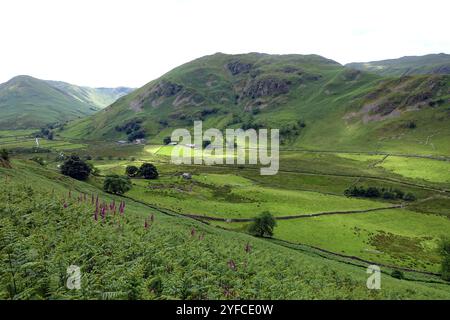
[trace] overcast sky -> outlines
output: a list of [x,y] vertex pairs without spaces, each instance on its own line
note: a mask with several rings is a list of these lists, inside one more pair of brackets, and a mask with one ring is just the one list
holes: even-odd
[[198,57],[216,52],[233,53],[249,52],[319,54],[342,63],[357,61],[366,61],[442,52],[450,53],[450,32],[448,16],[450,11],[450,0],[401,1],[397,0],[358,1],[316,0],[305,1],[285,0],[268,1],[264,0],[25,0],[0,0],[0,83],[20,74],[26,74],[45,79],[60,80],[80,85],[97,86],[126,86],[139,87],[175,67]]

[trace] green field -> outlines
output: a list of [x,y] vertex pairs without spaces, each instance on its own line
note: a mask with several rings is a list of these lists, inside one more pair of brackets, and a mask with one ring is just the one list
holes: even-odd
[[[11,243],[8,247],[19,255],[22,247],[40,245],[53,253],[46,258],[51,265],[66,264],[72,259],[83,265],[92,265],[88,257],[96,256],[95,267],[84,280],[89,289],[76,295],[45,277],[58,293],[53,298],[127,299],[136,294],[141,299],[170,298],[205,299],[252,298],[317,298],[348,299],[449,298],[449,286],[439,276],[441,258],[437,250],[439,241],[450,233],[449,213],[450,197],[443,190],[450,188],[450,183],[445,177],[446,161],[375,154],[283,150],[280,155],[280,172],[274,176],[260,176],[258,166],[233,166],[175,165],[170,162],[170,147],[155,145],[121,145],[114,143],[64,139],[58,136],[52,141],[40,140],[49,151],[41,154],[46,161],[44,166],[29,160],[33,155],[19,148],[31,143],[28,132],[3,131],[0,140],[11,152],[13,169],[0,168],[0,175],[3,201],[1,222],[7,229],[18,223],[10,214],[32,213],[34,238],[26,237],[27,224],[20,227],[25,233],[16,235],[21,246]],[[128,165],[140,165],[145,162],[155,163],[160,176],[157,180],[132,179],[132,189],[121,198],[102,193],[103,178],[109,174],[123,175]],[[114,226],[122,221],[116,217],[107,225],[92,226],[91,194],[99,194],[101,201],[127,201],[126,225],[120,233]],[[61,150],[79,154],[99,170],[99,175],[81,183],[58,173],[59,154]],[[352,185],[400,190],[415,194],[417,201],[407,202],[396,199],[346,197],[343,192]],[[267,210],[278,220],[273,239],[259,239],[246,234],[248,222],[225,222],[229,219],[252,219]],[[365,289],[365,267],[370,263],[379,264],[383,272],[383,290],[376,292]],[[45,212],[54,212],[51,217],[62,216],[69,222],[61,227],[63,238],[53,238],[56,247],[47,247],[41,238],[50,233],[59,223],[53,218],[45,220]],[[16,288],[18,300],[42,296],[42,288],[28,283],[33,289]],[[144,220],[153,214],[156,222],[147,235],[144,231]],[[389,273],[399,268],[408,280],[393,279]],[[17,270],[17,281],[26,285],[28,275]],[[148,286],[153,286],[155,281],[164,283],[160,290],[149,293]],[[3,270],[2,285],[7,286],[11,274]],[[124,265],[123,260],[131,243],[135,249]],[[194,228],[197,235],[204,234],[205,240],[194,240],[190,234]],[[231,258],[237,264],[238,272],[226,268]],[[103,241],[102,249],[95,249],[88,241]],[[250,256],[243,251],[247,242],[251,243],[253,250]],[[88,194],[86,202],[75,200],[82,193]],[[117,253],[110,257],[100,254],[106,249]],[[44,257],[27,255],[29,263]],[[138,284],[135,291],[126,286],[130,281]],[[181,174],[189,172],[192,179],[182,179]],[[149,252],[154,259],[149,261],[142,252]],[[3,299],[10,298],[5,290],[0,292]],[[105,281],[114,272],[117,280]],[[64,201],[70,204],[67,210],[61,207]],[[77,224],[75,233],[68,226]],[[404,208],[382,209],[400,205]],[[194,215],[203,222],[192,219],[189,215]],[[211,221],[210,218],[218,218],[224,221]],[[71,189],[72,200],[67,198]],[[289,216],[300,216],[286,220]],[[72,245],[81,241],[82,245]]]

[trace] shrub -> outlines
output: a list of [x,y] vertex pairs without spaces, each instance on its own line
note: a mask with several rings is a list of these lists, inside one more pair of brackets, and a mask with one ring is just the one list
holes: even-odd
[[250,233],[256,236],[262,237],[266,236],[271,237],[273,234],[274,227],[276,226],[276,222],[273,216],[268,212],[263,212],[261,215],[257,216],[254,220],[250,225],[248,229],[249,233]]
[[417,125],[415,121],[409,121],[406,126],[408,127],[406,128],[413,129],[417,128]]
[[5,161],[9,161],[9,153],[6,149],[2,149],[0,152],[0,157]]
[[169,145],[167,144],[171,143],[171,137],[169,136],[165,137],[164,136],[163,142],[165,145]]
[[81,160],[79,156],[75,155],[72,155],[65,161],[61,167],[61,173],[64,175],[69,176],[75,179],[80,180],[86,180],[91,172],[91,168],[88,164]]
[[126,171],[127,176],[131,177],[135,177],[138,173],[139,170],[138,167],[131,165],[132,166],[127,166],[125,171]]
[[145,163],[141,165],[138,172],[138,176],[142,177],[146,179],[154,179],[158,178],[158,172],[156,168],[153,164],[147,163]]
[[202,148],[204,149],[210,145],[211,143],[211,141],[209,140],[206,140],[202,141]]
[[383,198],[386,199],[395,199],[396,197],[396,196],[393,192],[387,191],[383,193]]
[[145,130],[141,129],[140,130],[132,132],[128,134],[128,141],[133,141],[137,139],[141,139],[145,138],[146,134]]
[[441,278],[447,281],[450,281],[450,239],[444,239],[441,241],[440,248],[440,252],[442,256],[441,267]]
[[116,175],[110,175],[105,178],[103,187],[104,191],[109,193],[114,194],[120,195],[123,194],[131,189],[131,183],[129,177]]
[[406,201],[414,201],[416,200],[416,196],[415,195],[411,193],[408,193],[404,195],[403,199]]
[[395,271],[392,271],[391,275],[393,278],[400,279],[404,279],[404,275],[402,271],[398,270],[393,270]]
[[381,196],[381,194],[378,188],[374,187],[369,187],[366,192],[366,197],[376,198]]

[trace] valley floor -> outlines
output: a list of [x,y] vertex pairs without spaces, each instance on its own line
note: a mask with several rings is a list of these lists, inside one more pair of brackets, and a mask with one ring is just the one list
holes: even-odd
[[[450,167],[448,159],[382,154],[326,152],[287,150],[281,152],[280,171],[276,176],[261,176],[256,166],[177,166],[170,163],[171,146],[127,145],[81,141],[42,141],[41,149],[31,149],[34,143],[26,138],[29,132],[1,132],[0,147],[13,150],[12,169],[0,168],[2,183],[1,223],[20,240],[2,248],[3,264],[8,254],[21,254],[17,243],[21,243],[29,264],[39,257],[45,265],[56,263],[63,265],[72,258],[90,270],[85,280],[91,291],[75,294],[50,281],[48,285],[58,288],[56,298],[130,298],[130,291],[123,282],[137,281],[141,287],[137,298],[296,298],[390,299],[419,298],[450,298],[450,285],[439,278],[441,258],[437,250],[439,241],[450,234]],[[124,174],[127,165],[139,165],[144,162],[152,162],[161,174],[157,180],[132,179],[133,188],[122,197],[112,197],[101,192],[104,177],[109,174]],[[113,226],[123,223],[115,218],[105,225],[92,226],[92,211],[89,201],[94,193],[106,201],[126,201],[129,208],[124,231]],[[62,152],[89,156],[89,162],[101,172],[94,176],[84,183],[59,175],[57,157]],[[252,238],[246,231],[248,223],[259,214],[267,210],[278,220],[273,239]],[[379,197],[370,198],[348,197],[343,194],[351,186],[373,187],[413,194],[417,200],[409,201]],[[48,218],[49,225],[39,224],[48,208],[57,215],[64,211],[62,201],[72,210],[63,214],[66,220],[78,224],[75,229],[76,239],[70,239],[70,228],[68,224],[61,227],[55,217]],[[383,273],[381,290],[368,290],[366,268],[370,263],[379,265]],[[14,279],[23,284],[27,282],[27,272],[20,269],[18,257],[16,274],[6,267],[2,279]],[[42,293],[38,289],[27,294],[24,288],[15,288],[16,298],[28,298]],[[149,233],[144,230],[144,219],[153,214],[156,222]],[[86,194],[89,199],[80,201],[67,198],[70,190],[75,195]],[[46,247],[38,237],[50,237],[57,247]],[[43,246],[43,251],[32,257],[28,247]],[[405,280],[390,277],[393,270],[402,270]],[[10,298],[11,287],[2,291],[2,298]],[[33,228],[36,234],[31,240],[26,228]],[[250,254],[243,250],[248,242],[254,250]],[[183,179],[181,173],[191,173],[192,179]],[[76,241],[84,242],[79,248],[71,247]],[[35,221],[34,227],[19,219]],[[151,252],[155,260],[149,261],[146,252]],[[133,249],[118,239],[129,240]],[[54,235],[55,230],[63,230],[61,236]],[[10,286],[10,280],[4,280],[1,285]],[[110,264],[114,270],[101,270]],[[36,163],[36,157],[41,158],[43,164]],[[107,280],[113,273],[116,280]]]

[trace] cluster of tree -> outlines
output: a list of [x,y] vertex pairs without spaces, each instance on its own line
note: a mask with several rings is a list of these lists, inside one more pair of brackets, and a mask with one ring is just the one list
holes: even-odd
[[117,126],[116,125],[115,130],[119,132],[123,132],[127,133],[128,141],[133,141],[137,139],[141,139],[145,138],[146,134],[145,130],[142,127],[142,120],[140,119],[133,119],[121,126]]
[[306,127],[305,121],[300,119],[296,121],[288,123],[284,125],[280,129],[280,134],[281,142],[282,144],[300,135],[302,129]]
[[79,156],[75,155],[70,155],[64,162],[61,166],[60,170],[63,175],[69,176],[75,179],[84,181],[88,178],[92,170],[92,166],[81,160]]
[[53,140],[54,136],[54,134],[52,130],[46,127],[45,128],[41,128],[41,131],[35,136],[41,138],[45,138],[49,140]]
[[344,194],[349,197],[355,197],[378,198],[383,198],[388,200],[401,199],[407,201],[415,201],[416,197],[413,193],[406,193],[401,190],[397,189],[392,189],[380,188],[371,186],[366,188],[362,186],[354,186],[344,190]]
[[159,174],[156,167],[152,164],[148,163],[143,163],[139,168],[135,166],[131,165],[132,166],[127,166],[125,172],[128,177],[140,177],[146,179],[157,179],[159,175]]
[[263,213],[256,217],[253,221],[248,227],[248,232],[253,235],[255,236],[262,237],[271,237],[273,236],[273,232],[276,225],[276,222],[274,218],[270,212],[263,212]]
[[256,114],[260,111],[256,112],[253,112],[252,110],[252,113],[247,112],[240,114],[233,113],[231,119],[228,123],[228,125],[241,124],[241,128],[244,130],[253,129],[257,130],[258,129],[266,127],[266,124],[256,119],[255,120],[254,114]]

